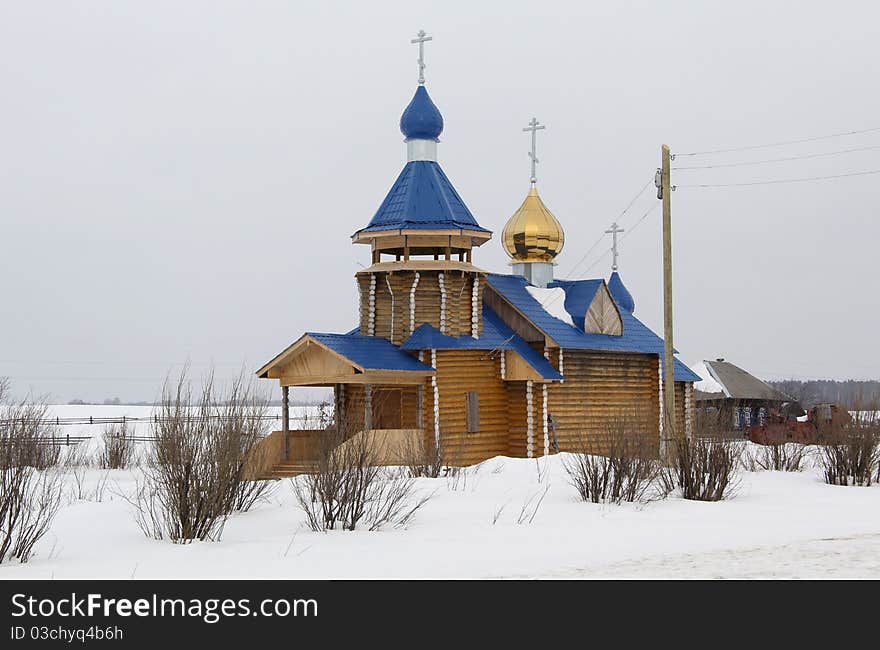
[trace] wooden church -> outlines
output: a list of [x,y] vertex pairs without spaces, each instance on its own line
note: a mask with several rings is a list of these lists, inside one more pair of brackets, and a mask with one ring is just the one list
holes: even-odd
[[[274,477],[294,473],[310,460],[307,439],[321,433],[288,430],[288,387],[319,386],[333,389],[336,422],[353,423],[353,430],[423,436],[426,447],[442,450],[446,464],[469,465],[495,456],[536,457],[575,448],[586,436],[599,440],[625,415],[629,424],[659,441],[666,418],[661,415],[663,341],[634,316],[634,302],[615,267],[609,279],[555,280],[553,262],[565,244],[562,226],[539,197],[535,175],[535,133],[542,128],[534,118],[527,129],[532,135],[532,183],[524,201],[503,229],[502,244],[512,260],[512,274],[491,273],[475,264],[475,250],[491,241],[492,233],[481,226],[438,163],[437,149],[444,122],[420,75],[419,85],[400,119],[408,160],[370,221],[352,235],[352,243],[370,247],[372,264],[355,275],[359,291],[359,325],[348,333],[306,333],[257,371],[258,377],[279,381],[283,398],[283,430],[269,436],[276,452]],[[691,425],[692,383],[701,379],[677,359],[675,363],[676,410],[674,427],[686,432]]]

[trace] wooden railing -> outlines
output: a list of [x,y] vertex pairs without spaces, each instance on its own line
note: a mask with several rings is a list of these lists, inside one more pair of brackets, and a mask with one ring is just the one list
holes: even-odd
[[[298,463],[307,464],[317,460],[318,448],[318,436],[326,435],[326,431],[310,429],[289,431],[287,442],[288,452],[285,456],[285,445],[282,431],[274,431],[252,449],[245,463],[245,477],[247,481],[271,475],[273,469],[284,463]],[[356,439],[361,440],[365,436],[369,437],[368,444],[375,453],[379,465],[401,465],[404,450],[419,449],[423,433],[422,429],[375,429],[359,432],[341,444],[340,448],[353,444]]]
[[401,465],[402,457],[406,450],[419,449],[422,441],[423,429],[374,429],[359,432],[340,445],[340,449],[352,444],[366,436],[368,440],[368,447],[374,451],[380,465]]

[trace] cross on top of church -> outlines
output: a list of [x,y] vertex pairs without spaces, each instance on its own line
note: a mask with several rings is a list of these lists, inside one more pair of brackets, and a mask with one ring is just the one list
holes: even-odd
[[536,156],[536,132],[546,128],[546,126],[539,123],[537,118],[533,117],[526,128],[522,128],[524,132],[531,132],[531,150],[529,154],[531,161],[531,183],[536,184],[536,164],[539,162]]
[[425,30],[420,30],[417,35],[417,38],[411,40],[412,45],[418,43],[419,49],[419,56],[418,60],[419,70],[419,76],[418,83],[423,86],[425,82],[424,74],[424,70],[426,66],[424,62],[424,43],[432,40],[432,37],[426,35]]
[[612,271],[617,271],[618,267],[618,233],[624,232],[624,229],[619,227],[615,221],[611,226],[612,227],[604,232],[612,235],[612,257],[613,255]]

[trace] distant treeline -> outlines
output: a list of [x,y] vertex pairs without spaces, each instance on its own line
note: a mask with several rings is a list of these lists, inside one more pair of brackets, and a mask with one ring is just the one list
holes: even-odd
[[872,380],[866,381],[848,380],[844,381],[828,380],[795,380],[766,381],[766,383],[798,400],[804,407],[808,408],[818,403],[840,403],[848,407],[863,407],[869,405],[876,406],[880,400],[880,381]]

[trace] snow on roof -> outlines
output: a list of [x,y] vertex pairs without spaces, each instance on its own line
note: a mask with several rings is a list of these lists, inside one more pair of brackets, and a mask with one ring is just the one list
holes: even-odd
[[[487,282],[492,288],[518,309],[520,313],[541,331],[551,337],[561,348],[633,352],[663,355],[663,340],[629,312],[624,309],[619,310],[623,325],[623,335],[599,334],[582,330],[583,317],[577,314],[584,314],[603,280],[555,281],[553,286],[546,289],[535,289],[523,276],[513,275],[487,274]],[[675,367],[675,381],[696,382],[701,378],[676,358]],[[561,290],[566,294],[560,299],[545,297],[548,291]],[[565,311],[567,318],[562,317],[561,311]],[[578,321],[580,326],[573,324]]]
[[713,376],[709,370],[705,361],[701,360],[688,365],[690,368],[702,378],[702,380],[694,383],[694,389],[706,393],[725,393],[724,388]]
[[524,288],[541,306],[548,314],[570,325],[574,326],[574,322],[571,316],[565,308],[566,294],[564,289],[560,287],[548,288],[542,288],[528,285]]

